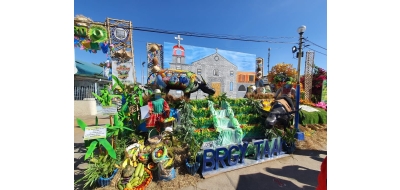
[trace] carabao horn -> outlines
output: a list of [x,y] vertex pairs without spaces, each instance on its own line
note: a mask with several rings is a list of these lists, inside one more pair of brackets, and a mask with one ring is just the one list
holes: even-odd
[[206,83],[203,77],[201,76],[203,82],[206,84]]

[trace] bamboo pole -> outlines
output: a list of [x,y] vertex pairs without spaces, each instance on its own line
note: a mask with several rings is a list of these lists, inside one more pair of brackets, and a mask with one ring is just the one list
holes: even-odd
[[[111,144],[113,148],[114,149],[115,149],[114,136],[115,135],[112,135],[111,140]],[[110,125],[113,126],[112,115],[109,116],[110,121]]]
[[129,21],[129,28],[130,34],[129,36],[131,44],[130,45],[132,56],[132,61],[133,73],[132,71],[133,75],[133,81],[134,83],[138,82],[136,80],[136,70],[134,62],[134,52],[133,37],[133,30],[132,30],[133,28],[132,21]]

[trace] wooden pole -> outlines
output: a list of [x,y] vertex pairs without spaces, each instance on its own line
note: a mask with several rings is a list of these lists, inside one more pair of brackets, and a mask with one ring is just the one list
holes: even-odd
[[[114,135],[112,135],[111,140],[111,144],[114,149],[115,149],[114,140]],[[109,116],[110,121],[110,125],[113,126],[112,115]]]

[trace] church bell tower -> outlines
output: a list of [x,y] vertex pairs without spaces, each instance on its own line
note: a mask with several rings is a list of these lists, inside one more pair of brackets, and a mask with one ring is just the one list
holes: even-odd
[[179,37],[181,36],[179,35],[174,39],[178,40],[178,44],[173,47],[173,51],[172,60],[173,63],[184,64],[185,64],[185,51],[184,47],[180,45],[180,41],[184,39]]

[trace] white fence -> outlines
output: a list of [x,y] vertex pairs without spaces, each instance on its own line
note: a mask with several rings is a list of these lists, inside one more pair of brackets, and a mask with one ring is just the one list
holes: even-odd
[[95,84],[93,84],[89,86],[74,86],[74,100],[84,100],[86,98],[94,98],[93,94],[91,93],[93,92],[97,94],[99,93],[95,91],[97,90],[98,91],[95,87]]

